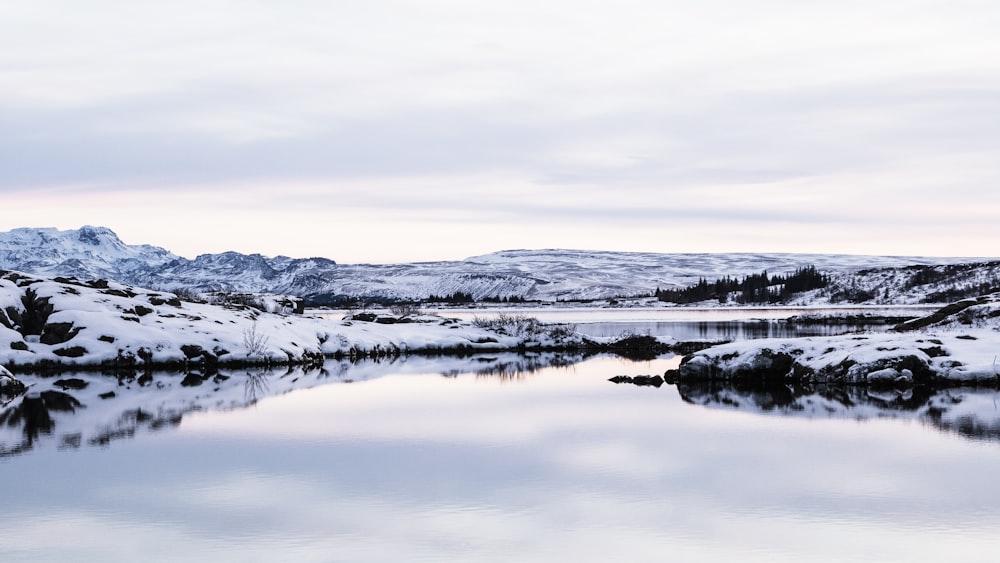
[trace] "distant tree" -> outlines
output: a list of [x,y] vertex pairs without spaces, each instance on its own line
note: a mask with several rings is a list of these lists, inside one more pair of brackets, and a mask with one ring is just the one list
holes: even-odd
[[813,266],[807,266],[788,276],[769,276],[766,270],[758,274],[751,274],[738,281],[728,276],[718,279],[713,283],[702,277],[697,283],[682,289],[662,289],[658,287],[654,295],[661,301],[683,304],[714,300],[724,303],[728,302],[731,294],[736,293],[737,303],[752,304],[776,303],[790,298],[793,294],[826,287],[830,278],[818,272]]

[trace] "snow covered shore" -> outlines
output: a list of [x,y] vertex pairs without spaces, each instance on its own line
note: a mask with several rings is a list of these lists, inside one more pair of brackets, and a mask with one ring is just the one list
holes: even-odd
[[667,375],[680,381],[709,380],[747,381],[778,380],[808,383],[888,384],[961,383],[992,384],[1000,383],[1000,293],[954,303],[926,317],[899,325],[893,333],[781,339],[765,339],[726,344],[699,351],[684,358],[678,370]]
[[570,350],[613,351],[639,345],[662,350],[669,343],[651,339],[621,344],[606,339],[588,338],[562,327],[546,325],[524,316],[510,315],[485,322],[463,321],[431,315],[358,314],[335,320],[316,317],[270,313],[241,305],[218,305],[182,300],[173,293],[154,291],[102,280],[83,281],[72,278],[45,278],[21,273],[0,271],[0,364],[14,371],[79,369],[84,367],[106,369],[211,369],[222,366],[293,364],[320,364],[327,358],[376,357],[420,353],[464,353],[537,350]]

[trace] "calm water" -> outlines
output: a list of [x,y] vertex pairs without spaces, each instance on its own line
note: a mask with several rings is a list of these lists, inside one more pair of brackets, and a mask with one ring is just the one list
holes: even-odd
[[527,358],[498,355],[463,359],[414,359],[396,363],[328,364],[326,372],[229,373],[195,387],[180,387],[178,375],[156,374],[149,384],[79,373],[85,390],[59,390],[52,379],[30,379],[48,421],[34,408],[8,415],[0,437],[4,508],[0,513],[0,560],[350,561],[993,561],[1000,548],[1000,430],[996,391],[952,390],[923,395],[818,389],[800,393],[685,386],[641,387],[607,382],[614,375],[659,374],[679,361],[676,357],[638,363],[602,356],[558,368],[576,358],[550,355]]
[[[695,308],[678,307],[650,309],[634,308],[576,308],[568,307],[526,308],[430,309],[442,316],[470,320],[477,317],[490,318],[500,314],[515,314],[533,316],[545,323],[561,323],[574,325],[577,331],[590,336],[615,337],[625,334],[644,334],[672,337],[678,340],[736,340],[760,338],[778,338],[833,335],[854,332],[886,330],[889,326],[807,325],[786,324],[785,320],[792,316],[806,314],[872,314],[888,316],[921,316],[938,308],[938,306],[920,306],[811,308],[791,307],[739,307]],[[322,311],[319,315],[335,319],[341,319],[347,311]]]

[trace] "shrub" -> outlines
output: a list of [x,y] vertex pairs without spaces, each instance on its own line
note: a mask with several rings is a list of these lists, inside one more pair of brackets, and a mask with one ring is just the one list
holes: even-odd
[[269,343],[269,337],[259,331],[257,321],[254,321],[250,326],[244,329],[243,333],[244,347],[246,348],[248,356],[262,356],[267,348]]
[[403,318],[413,316],[418,316],[423,313],[417,304],[409,303],[397,303],[399,304],[394,304],[389,307],[389,312],[394,315]]
[[536,318],[521,314],[500,313],[496,317],[492,318],[474,317],[472,321],[473,325],[482,328],[503,334],[514,336],[523,336],[536,335],[542,332],[542,323]]

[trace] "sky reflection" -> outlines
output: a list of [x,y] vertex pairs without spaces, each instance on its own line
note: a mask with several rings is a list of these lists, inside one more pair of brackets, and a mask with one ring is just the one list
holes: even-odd
[[69,559],[134,560],[138,554],[151,559],[295,560],[610,560],[766,561],[783,560],[986,560],[1000,545],[994,531],[1000,523],[1000,511],[990,502],[1000,491],[994,469],[1000,461],[999,445],[965,441],[909,420],[810,419],[704,407],[685,403],[674,389],[609,384],[609,376],[661,373],[678,359],[636,364],[600,357],[569,368],[552,368],[518,380],[430,373],[386,376],[347,385],[325,385],[267,398],[246,409],[188,413],[177,429],[99,448],[60,452],[49,449],[0,461],[4,479],[21,484],[6,494],[0,555],[8,560]]

